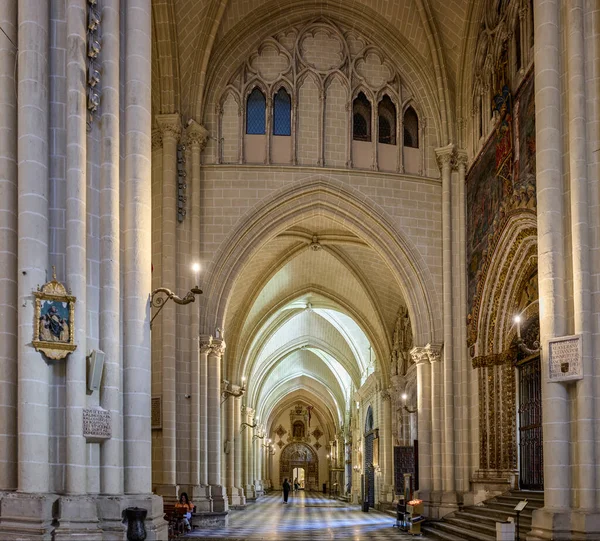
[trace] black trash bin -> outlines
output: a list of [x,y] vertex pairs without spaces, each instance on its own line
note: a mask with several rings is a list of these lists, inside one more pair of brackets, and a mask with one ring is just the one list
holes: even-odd
[[323,489],[322,489],[324,494],[328,493],[327,492],[327,484],[325,483],[323,483]]

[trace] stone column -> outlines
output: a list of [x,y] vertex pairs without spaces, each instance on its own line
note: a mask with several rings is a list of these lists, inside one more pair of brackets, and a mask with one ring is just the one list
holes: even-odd
[[67,67],[66,178],[66,279],[68,287],[77,299],[77,311],[79,316],[75,318],[75,343],[77,347],[66,364],[66,451],[65,486],[67,494],[82,494],[86,492],[86,443],[83,437],[83,409],[86,405],[87,305],[87,274],[86,265],[87,221],[86,210],[87,200],[86,171],[86,60],[87,0],[73,0],[68,3],[67,14]]
[[49,419],[48,400],[49,368],[43,357],[30,345],[34,332],[34,299],[32,292],[52,277],[48,273],[48,43],[49,4],[35,0],[18,0],[18,131],[16,135],[18,140],[18,311],[18,415],[19,453],[18,490],[27,493],[49,493]]
[[201,335],[198,340],[199,345],[198,356],[198,382],[197,405],[193,402],[193,412],[198,411],[197,417],[192,413],[192,432],[197,431],[198,441],[198,486],[192,487],[192,492],[193,500],[196,505],[198,512],[207,512],[212,510],[212,504],[210,496],[210,490],[208,474],[207,438],[208,432],[207,399],[208,355],[211,349],[211,338],[205,335]]
[[433,488],[432,477],[432,403],[431,366],[426,349],[422,347],[415,347],[409,352],[417,368],[417,404],[418,426],[419,454],[419,495],[424,499],[429,500],[429,494]]
[[441,424],[442,396],[443,389],[442,380],[442,365],[440,356],[437,355],[430,358],[431,368],[431,435],[432,479],[432,490],[437,492],[442,490],[442,428]]
[[440,149],[436,149],[436,154],[442,177],[442,255],[443,277],[443,316],[444,338],[443,390],[442,394],[443,414],[442,420],[443,426],[443,490],[447,492],[455,491],[454,422],[454,378],[453,343],[454,331],[453,320],[452,233],[451,163],[454,156],[454,149],[453,144]]
[[234,471],[235,463],[234,440],[235,436],[234,421],[235,400],[233,396],[226,394],[224,398],[226,406],[226,427],[225,444],[226,462],[225,467],[226,474],[225,483],[228,493],[230,506],[238,505],[237,499],[238,495],[236,490],[234,490]]
[[567,46],[568,97],[569,133],[569,169],[571,201],[571,220],[573,285],[574,332],[581,335],[584,379],[576,383],[576,423],[577,439],[575,458],[576,500],[581,511],[593,511],[596,506],[595,416],[593,380],[595,370],[592,356],[591,329],[592,325],[590,280],[589,201],[587,168],[588,160],[586,142],[586,97],[583,0],[571,0],[566,8]]
[[220,339],[212,339],[208,355],[207,402],[207,459],[208,467],[207,476],[211,489],[213,511],[218,512],[228,511],[227,493],[222,485],[221,474],[221,458],[223,446],[221,435],[221,410],[220,406],[221,388],[221,360],[225,347],[225,342]]
[[[200,303],[196,302],[192,306],[192,310],[190,323],[192,348],[191,353],[191,442],[190,449],[192,497],[198,511],[205,511],[205,504],[199,505],[199,501],[207,501],[206,457],[206,369],[207,351],[205,345],[206,340],[199,337],[199,313]],[[191,191],[191,258],[193,264],[200,264],[200,229],[201,185],[201,153],[205,146],[208,139],[208,131],[192,119],[186,129],[187,141],[191,151],[191,182],[187,183]]]
[[129,0],[127,4],[125,58],[125,178],[123,239],[124,243],[123,260],[123,304],[124,308],[123,349],[124,475],[124,489],[127,494],[151,494],[151,423],[150,419],[151,401],[149,298],[151,291],[151,105],[150,97],[151,80],[151,0]]
[[[254,471],[255,459],[253,440],[253,431],[255,430],[247,426],[244,432],[244,442],[245,444],[243,452],[244,470],[245,474],[244,481],[244,485],[246,497],[247,500],[256,499],[256,495],[254,483],[255,475]],[[250,425],[254,425],[254,410],[250,408],[246,407],[246,415],[245,422]]]
[[245,505],[246,501],[244,493],[244,485],[242,482],[242,434],[240,433],[242,402],[241,396],[235,398],[234,413],[234,455],[235,459],[234,468],[234,487],[239,496],[240,501],[240,505]]
[[101,389],[101,406],[111,412],[112,426],[112,438],[101,445],[101,493],[106,494],[121,494],[123,490],[122,459],[122,442],[123,435],[121,403],[121,373],[122,369],[120,343],[120,258],[119,159],[119,117],[120,76],[119,69],[120,31],[119,0],[105,0],[102,7],[103,54],[102,73],[102,145],[100,218],[101,240],[100,282],[102,290],[100,297],[100,348],[105,354],[104,383]]
[[18,334],[17,272],[18,230],[17,159],[17,95],[15,89],[15,78],[17,31],[17,3],[13,0],[0,0],[0,25],[14,43],[5,38],[0,41],[0,191],[3,195],[0,201],[0,245],[2,249],[0,260],[0,311],[3,315],[0,325],[0,371],[3,375],[0,385],[0,490],[16,490],[18,482],[17,474],[18,466],[17,436]]
[[467,157],[466,151],[457,151],[457,162],[459,195],[457,203],[458,211],[459,246],[459,269],[460,293],[458,301],[459,305],[459,311],[460,331],[458,345],[460,349],[461,369],[460,389],[462,414],[460,418],[462,421],[460,447],[460,457],[462,473],[462,486],[457,488],[464,492],[468,492],[470,488],[471,456],[469,445],[471,437],[470,428],[471,418],[470,400],[469,393],[470,385],[469,381],[473,372],[467,347],[467,316],[466,251],[466,218],[465,214],[466,206],[465,192]]
[[[172,302],[165,304],[159,317],[162,330],[161,356],[162,360],[162,450],[163,455],[162,472],[163,485],[156,488],[158,493],[170,500],[176,500],[178,496],[176,482],[176,305]],[[177,145],[181,135],[181,123],[179,114],[158,115],[156,120],[162,132],[163,149],[162,234],[162,255],[161,259],[162,275],[162,286],[176,292],[177,284],[176,257],[177,249],[176,229],[177,225]]]
[[381,391],[381,403],[383,414],[383,424],[381,434],[381,448],[383,451],[383,461],[380,460],[383,471],[383,480],[384,494],[388,501],[392,501],[393,497],[393,446],[392,429],[391,406],[391,397],[389,391]]
[[[540,335],[543,351],[548,351],[548,339],[566,335],[565,268],[564,237],[563,218],[564,214],[563,201],[564,188],[562,180],[561,94],[561,65],[559,52],[562,46],[560,36],[560,0],[534,0],[535,39],[536,141],[536,160],[539,290],[539,301],[543,311],[540,318]],[[542,361],[542,392],[545,507],[553,510],[552,514],[570,507],[571,468],[564,467],[570,460],[570,437],[569,394],[564,384],[546,383],[548,372],[547,365]],[[542,517],[542,513],[534,511],[533,525],[535,529],[537,517]]]

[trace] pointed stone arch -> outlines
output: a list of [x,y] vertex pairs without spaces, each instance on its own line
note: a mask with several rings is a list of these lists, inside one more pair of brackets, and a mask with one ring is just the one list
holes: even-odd
[[207,274],[206,289],[212,293],[201,314],[201,330],[206,334],[213,334],[217,328],[226,329],[227,309],[233,287],[244,266],[257,251],[275,236],[307,216],[320,215],[330,218],[368,243],[382,258],[391,270],[406,301],[414,331],[415,343],[441,342],[441,312],[430,270],[411,240],[397,228],[384,210],[355,189],[340,181],[318,177],[289,184],[277,191],[250,210],[221,246]]

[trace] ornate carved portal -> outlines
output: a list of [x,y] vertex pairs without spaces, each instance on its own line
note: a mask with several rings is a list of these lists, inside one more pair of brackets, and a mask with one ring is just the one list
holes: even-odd
[[284,478],[293,479],[293,472],[294,468],[304,468],[305,474],[305,486],[307,490],[318,490],[318,482],[319,478],[318,467],[318,459],[316,451],[309,445],[305,443],[295,442],[287,445],[282,451],[280,459],[280,479],[282,482]]

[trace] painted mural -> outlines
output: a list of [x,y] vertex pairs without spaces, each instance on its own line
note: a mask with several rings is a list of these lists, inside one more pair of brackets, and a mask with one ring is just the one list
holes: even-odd
[[513,98],[508,86],[502,82],[493,100],[492,106],[497,120],[494,134],[489,139],[468,174],[466,191],[467,221],[467,258],[469,318],[470,322],[469,345],[476,339],[476,330],[472,327],[476,323],[479,300],[479,290],[485,279],[486,261],[492,248],[495,233],[500,230],[508,216],[518,212],[535,212],[536,205],[535,160],[535,123],[533,74],[531,71]]

